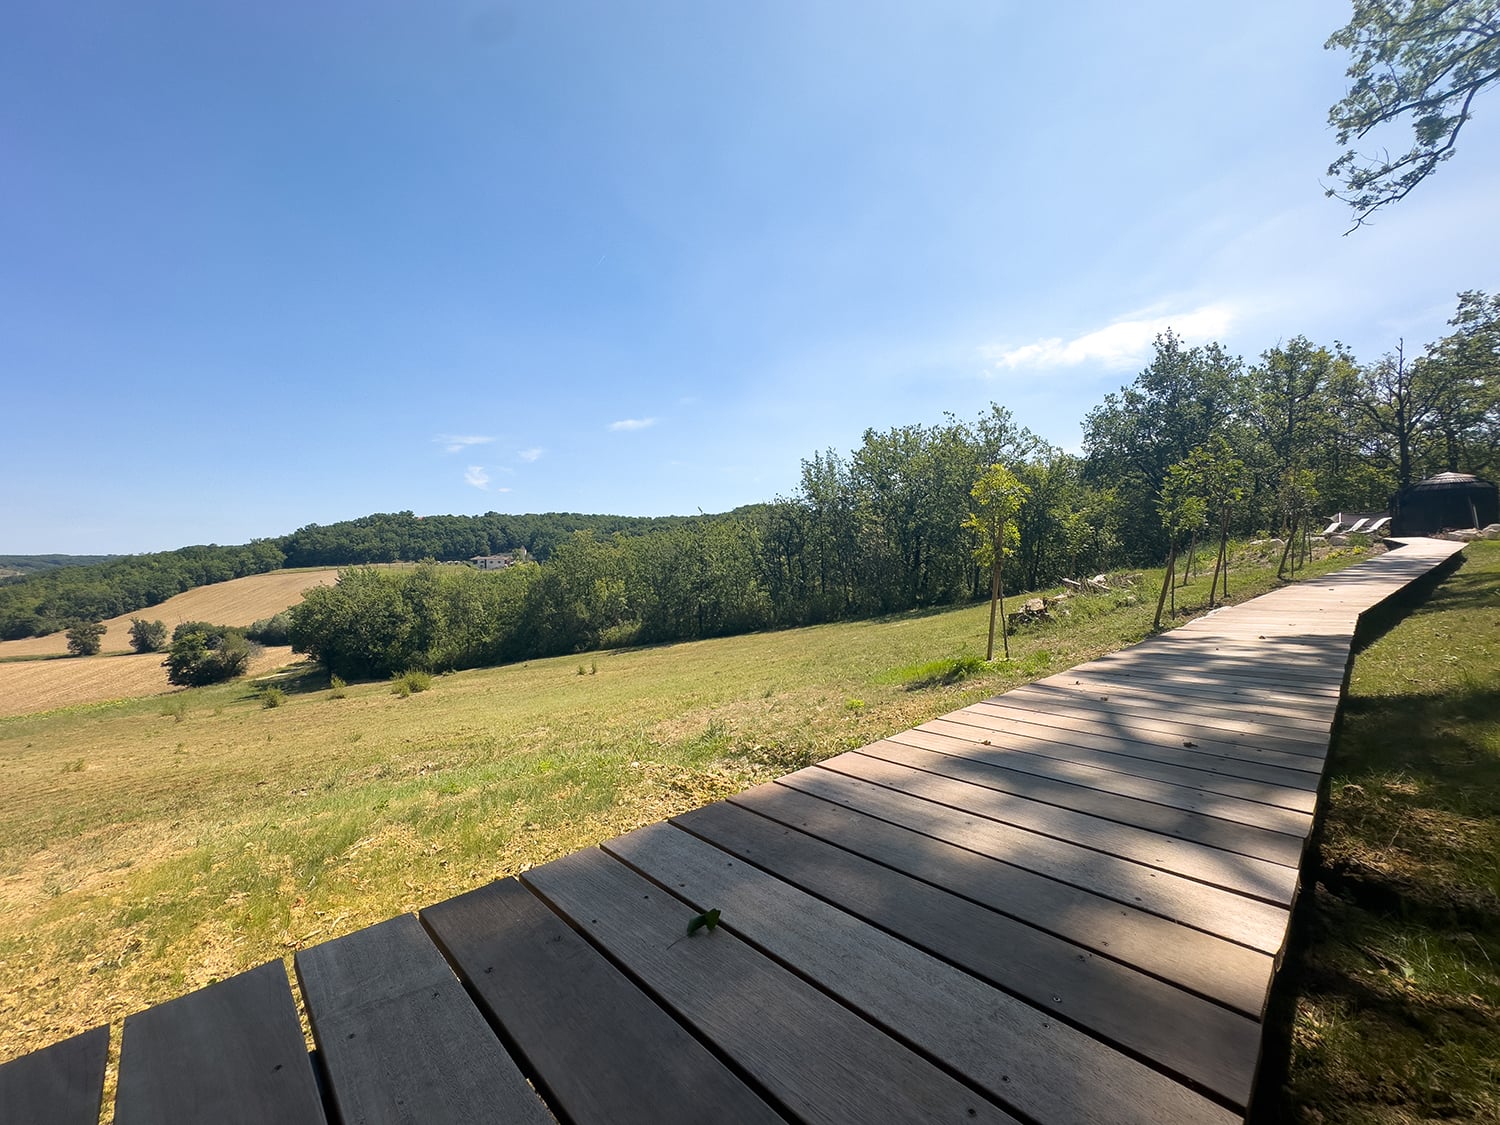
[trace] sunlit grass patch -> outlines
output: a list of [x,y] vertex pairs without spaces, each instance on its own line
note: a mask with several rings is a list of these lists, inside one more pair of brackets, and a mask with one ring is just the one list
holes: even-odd
[[1357,656],[1341,728],[1331,751],[1329,791],[1311,888],[1305,892],[1297,921],[1299,943],[1288,960],[1288,998],[1294,1006],[1288,1083],[1262,1109],[1260,1119],[1327,1123],[1500,1120],[1500,543],[1471,543],[1463,566]]

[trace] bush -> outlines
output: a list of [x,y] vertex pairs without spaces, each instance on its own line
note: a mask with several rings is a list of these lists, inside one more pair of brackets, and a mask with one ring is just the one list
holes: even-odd
[[346,683],[339,675],[335,674],[330,677],[330,693],[329,697],[332,699],[341,699],[347,696]]
[[180,685],[199,686],[228,680],[244,673],[250,654],[249,644],[240,630],[222,626],[214,626],[201,623],[186,623],[174,631],[174,638],[164,665],[168,670],[169,682]]
[[89,656],[98,654],[101,647],[101,640],[108,628],[98,621],[75,621],[67,630],[67,649],[70,654],[76,656]]
[[146,653],[159,651],[166,645],[167,633],[165,624],[162,620],[148,621],[132,616],[129,632],[130,644],[136,653]]
[[413,693],[424,691],[430,688],[432,684],[432,674],[419,670],[409,670],[393,677],[393,691],[403,699]]
[[267,646],[285,646],[291,643],[290,637],[291,619],[289,612],[283,611],[268,618],[257,620],[245,629],[247,640]]
[[275,686],[268,686],[260,693],[261,704],[264,709],[279,708],[286,700],[286,696],[283,690]]

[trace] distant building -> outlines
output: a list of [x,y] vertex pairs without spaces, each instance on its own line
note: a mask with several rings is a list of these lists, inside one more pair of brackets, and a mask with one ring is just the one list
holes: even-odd
[[1484,527],[1500,521],[1500,505],[1496,484],[1467,474],[1444,472],[1402,490],[1392,498],[1393,520],[1392,533],[1398,536],[1424,536],[1447,530]]
[[470,558],[469,562],[479,570],[502,570],[517,564],[529,561],[529,556],[525,547],[518,547],[514,552],[493,555],[475,556]]

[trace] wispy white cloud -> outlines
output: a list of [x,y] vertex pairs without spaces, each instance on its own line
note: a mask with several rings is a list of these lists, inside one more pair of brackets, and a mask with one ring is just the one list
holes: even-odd
[[465,482],[474,487],[483,490],[487,488],[491,479],[487,471],[481,466],[469,466],[464,475]]
[[656,418],[644,418],[642,419],[624,419],[610,423],[608,427],[609,431],[634,431],[652,427],[656,422]]
[[456,453],[473,446],[487,444],[493,442],[494,438],[490,436],[474,435],[453,435],[442,434],[435,436],[434,441],[443,445],[447,453]]
[[544,450],[538,447],[528,448],[517,452],[516,456],[522,461],[530,463],[537,461],[543,454]]
[[1224,336],[1237,319],[1236,309],[1222,303],[1168,315],[1157,315],[1121,320],[1069,340],[1053,337],[1011,349],[985,348],[984,353],[997,369],[1049,368],[1094,362],[1112,370],[1129,367],[1149,357],[1155,337],[1169,329],[1193,343]]

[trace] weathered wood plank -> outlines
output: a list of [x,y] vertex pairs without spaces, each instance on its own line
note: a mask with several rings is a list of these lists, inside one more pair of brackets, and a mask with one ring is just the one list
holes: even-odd
[[1099,790],[1105,793],[1131,797],[1263,829],[1303,841],[1313,827],[1311,814],[1109,769],[1078,761],[1027,753],[1024,749],[1029,743],[1008,733],[978,737],[960,738],[927,730],[915,729],[897,733],[885,741],[999,766],[1011,771],[1025,772]]
[[0,1120],[9,1125],[97,1125],[100,1115],[110,1030],[106,1024],[0,1065]]
[[1079,686],[1106,693],[1121,687],[1130,687],[1153,698],[1192,702],[1252,715],[1279,713],[1320,720],[1337,710],[1338,695],[1313,695],[1282,690],[1250,683],[1231,683],[1224,679],[1195,678],[1170,675],[1154,668],[1101,668],[1091,664],[1076,667],[1058,675],[1035,681],[1038,685],[1052,687]]
[[955,809],[1133,861],[1163,871],[1284,906],[1291,904],[1297,885],[1297,870],[1283,865],[1233,853],[1029,799],[853,752],[827,759],[816,767],[950,806]]
[[1185,810],[1181,808],[1010,769],[1006,764],[977,757],[963,757],[918,748],[890,740],[883,740],[860,749],[858,753],[1008,793],[1169,836],[1290,867],[1299,865],[1304,839],[1256,826]]
[[[806,870],[821,857],[835,857],[843,883],[830,872],[823,883],[838,882],[840,899],[828,903],[792,886],[773,868],[770,873],[728,857],[723,850],[672,826],[657,824],[608,842],[606,849],[687,899],[698,910],[725,903],[722,924],[793,968],[885,1028],[976,1083],[1013,1110],[1049,1120],[1198,1121],[1224,1110],[1047,1013],[970,975],[976,966],[959,961],[964,953],[990,967],[1004,959],[1010,976],[1022,977],[1032,949],[1007,943],[1008,960],[993,953],[1002,933],[957,935],[944,942],[943,923],[986,926],[993,922],[1018,926],[974,905],[826,845],[816,845],[816,855],[793,857]],[[807,838],[742,810],[720,804],[694,816],[698,829],[722,827],[737,840],[736,825],[760,826],[765,836],[760,855],[776,859],[778,837]],[[1094,970],[1093,958],[1078,959],[1079,948],[1049,939],[1059,950],[1072,950],[1039,970],[1067,992],[1073,1017],[1087,1019],[1089,986],[1071,966]],[[1192,997],[1186,1003],[1215,1013],[1205,1031],[1226,1036],[1225,1047],[1242,1053],[1247,1041],[1234,1034],[1248,1029],[1253,1052],[1256,1024]],[[885,918],[897,917],[908,929],[881,932],[855,917],[878,890],[873,882],[895,895],[877,908]],[[1099,980],[1127,990],[1144,979],[1153,999],[1175,990],[1099,958],[1108,969]],[[946,945],[937,959],[913,945],[911,912],[900,907],[905,887],[913,894],[905,905],[922,910],[921,935]],[[1166,1011],[1191,1023],[1196,1012],[1163,1005]],[[1043,1006],[1059,1012],[1065,1005],[1048,995]],[[1045,987],[1034,978],[1027,982],[1034,993]]]
[[550,1103],[576,1125],[665,1125],[720,1120],[751,1125],[773,1125],[784,1120],[691,1035],[519,882],[512,879],[498,882],[423,910],[422,919],[492,1021],[499,1025],[545,1089]]
[[1322,766],[1322,760],[1306,756],[1293,758],[1281,752],[1250,747],[1220,748],[1209,744],[1215,728],[1209,726],[1200,731],[1179,726],[1177,731],[1153,731],[1110,720],[1102,705],[1091,714],[1078,707],[1059,708],[1049,714],[1031,701],[1013,701],[1005,696],[967,706],[944,717],[950,721],[986,725],[1022,723],[1066,733],[1060,736],[1072,742],[1074,734],[1097,735],[1115,740],[1119,745],[1115,752],[1140,754],[1142,745],[1151,760],[1287,788],[1315,789]]
[[1217,701],[1197,701],[1186,695],[1150,690],[1146,685],[1122,684],[1111,690],[1085,689],[1082,685],[1066,688],[1053,684],[1032,683],[1018,687],[1008,694],[1016,699],[1036,700],[1043,707],[1061,701],[1076,705],[1082,703],[1107,703],[1111,711],[1121,710],[1155,716],[1163,715],[1177,722],[1211,720],[1213,726],[1258,736],[1318,744],[1326,743],[1331,728],[1332,714],[1308,718],[1280,709],[1272,710]]
[[1284,942],[1289,915],[1287,909],[1063,841],[1057,840],[827,770],[812,767],[786,776],[777,782],[968,849],[1050,877],[1268,953],[1278,953]]
[[1032,871],[779,784],[767,783],[733,797],[733,804],[1049,932],[1259,1019],[1273,962],[1269,955]]
[[[686,815],[678,822],[724,849],[752,861],[769,876],[724,859],[723,851],[649,829],[611,842],[607,848],[696,901],[731,904],[723,921],[881,1023],[972,1078],[981,1056],[994,1053],[1001,1071],[980,1069],[985,1089],[1004,1098],[1002,1074],[1018,1068],[1035,1076],[1032,1096],[1008,1101],[1014,1109],[1037,1117],[1051,1099],[1054,1114],[1072,1075],[1088,1075],[1069,1118],[1087,1120],[1109,1117],[1142,1121],[1197,1120],[1207,1109],[1196,1096],[1181,1102],[1181,1088],[1097,1045],[1090,1035],[1118,1045],[1243,1107],[1248,1099],[1261,1030],[1258,1023],[1130,968],[922,882],[734,807],[721,803]],[[925,951],[1026,1001],[986,994],[909,947]],[[1049,1012],[1089,1034],[1048,1021]],[[983,1012],[984,1034],[979,1035],[972,1019]],[[854,918],[875,924],[894,938],[871,930]]]
[[1087,695],[1112,695],[1125,691],[1129,698],[1146,703],[1157,703],[1170,713],[1190,706],[1195,714],[1208,714],[1253,720],[1270,728],[1285,726],[1294,728],[1293,735],[1302,730],[1318,731],[1337,710],[1337,698],[1286,697],[1271,690],[1222,684],[1218,687],[1166,680],[1146,672],[1103,671],[1082,666],[1027,686],[1045,689],[1056,688]]
[[1144,742],[1154,747],[1199,750],[1201,754],[1182,758],[1189,763],[1204,755],[1311,772],[1320,772],[1328,750],[1324,743],[1230,730],[1200,716],[1176,718],[1109,710],[1107,701],[1059,697],[1055,704],[1044,706],[1038,699],[1009,693],[983,700],[952,713],[949,717],[971,714],[999,714],[1017,722],[1027,722],[1057,729],[1102,734],[1121,740]]
[[[1317,791],[1310,787],[1285,785],[1276,781],[1256,780],[1217,770],[1212,757],[1160,760],[1151,753],[1162,746],[1060,725],[1052,727],[1003,712],[996,714],[985,705],[977,705],[921,725],[918,730],[991,745],[1003,745],[1014,751],[1084,763],[1100,768],[1311,814],[1317,805]],[[1196,760],[1200,765],[1185,764]]]
[[600,850],[575,853],[524,873],[522,879],[636,976],[681,1020],[693,1026],[797,1118],[836,1125],[851,1121],[953,1122],[967,1121],[1015,1122],[1011,1116],[722,927],[688,937],[685,928],[696,912]]
[[323,1124],[325,1117],[284,965],[278,959],[182,997],[129,1016],[124,1024],[114,1120],[117,1125],[156,1125],[165,1122],[211,1125],[259,1125],[265,1121]]
[[[1012,711],[1000,703],[976,703],[915,728],[997,745],[1004,743],[1032,754],[1062,757],[1141,777],[1149,777],[1245,799],[1310,813],[1317,804],[1317,789],[1304,781],[1308,771],[1274,772],[1268,777],[1245,777],[1245,772],[1263,772],[1256,763],[1193,751],[1171,738],[1165,744],[1110,734],[1106,723],[1090,723],[1091,729],[1073,729],[1083,723],[1061,714],[1051,726],[1028,711]],[[1019,738],[1029,739],[1029,745],[1016,744]]]
[[1172,647],[1134,648],[1103,656],[1080,666],[1103,673],[1151,673],[1168,682],[1180,682],[1186,685],[1214,685],[1244,686],[1294,694],[1304,698],[1338,701],[1341,694],[1344,661],[1337,655],[1271,661],[1221,652],[1216,645],[1206,643],[1199,646],[1180,644]]
[[540,1125],[553,1121],[418,921],[409,913],[297,953],[295,963],[313,1031],[342,1120],[367,1125],[430,1125],[525,1122]]

